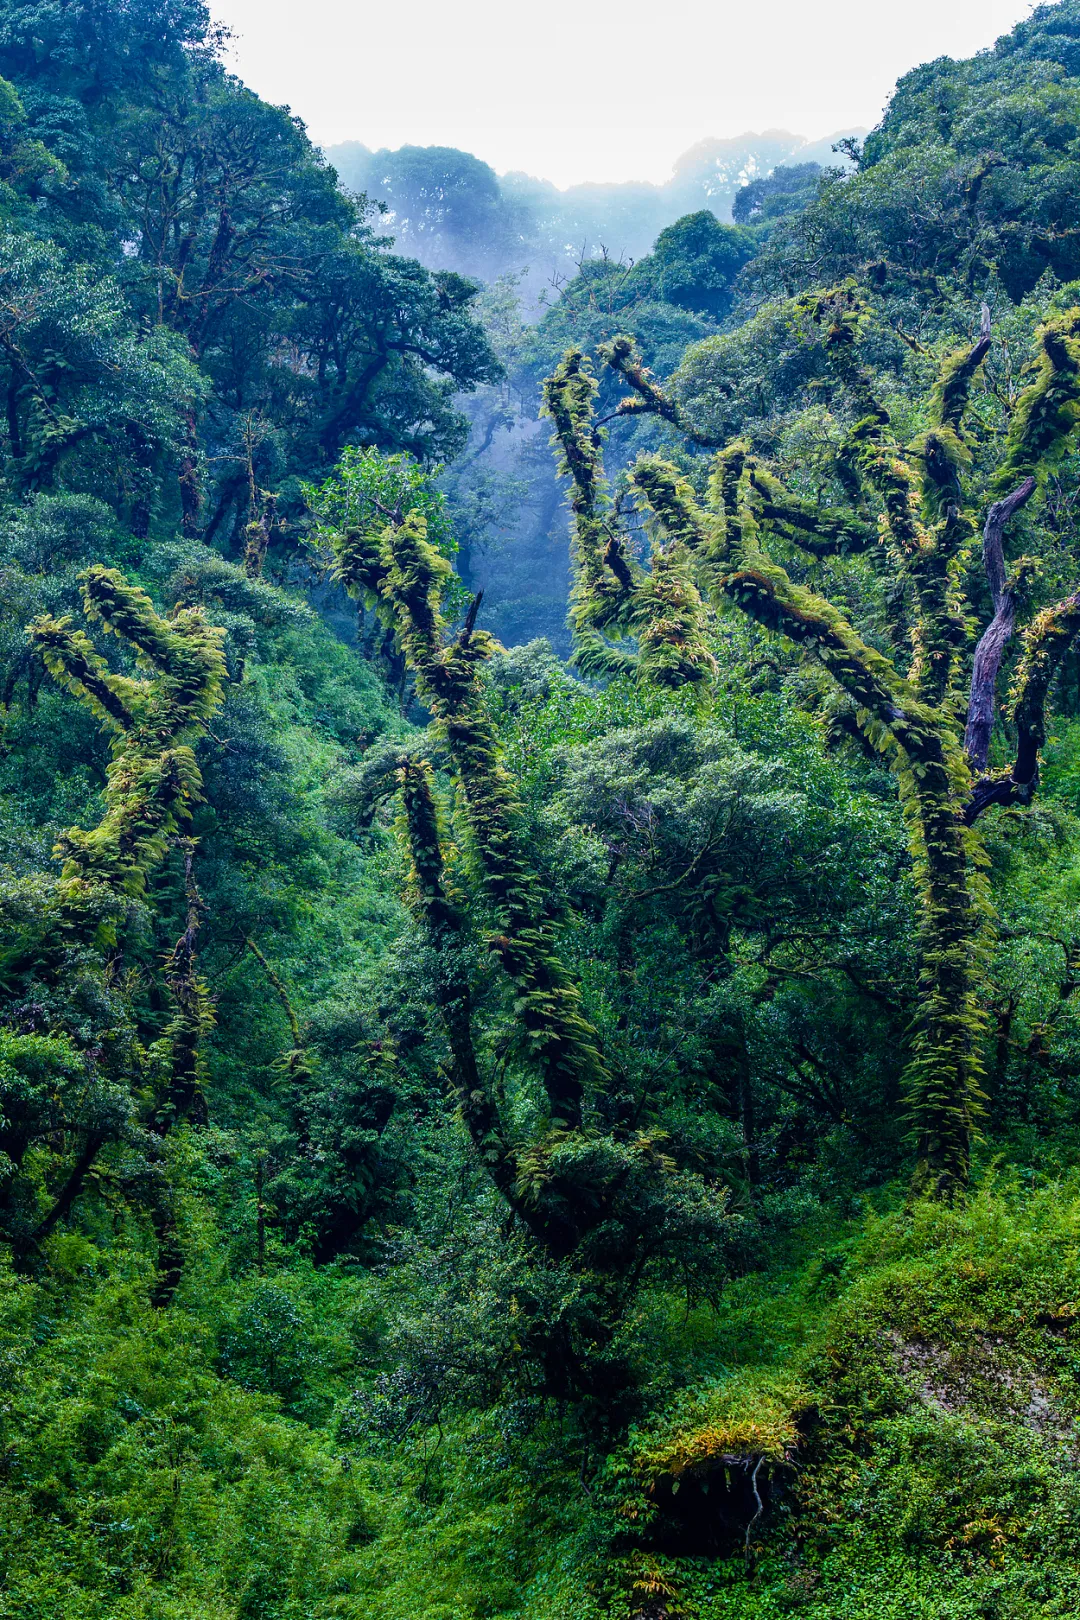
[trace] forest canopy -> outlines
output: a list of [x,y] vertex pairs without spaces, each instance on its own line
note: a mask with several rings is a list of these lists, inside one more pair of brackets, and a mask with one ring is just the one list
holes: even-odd
[[[14,1620],[743,1620],[1052,1620],[1080,1607],[1076,1433],[1080,1412],[1080,460],[1080,2],[1043,5],[987,53],[906,74],[875,131],[817,152],[784,137],[702,144],[657,194],[560,196],[450,148],[318,151],[300,121],[230,75],[208,9],[193,0],[0,0],[0,1611]],[[641,243],[576,237],[584,219],[632,221]],[[539,248],[553,257],[543,299],[523,269]]]

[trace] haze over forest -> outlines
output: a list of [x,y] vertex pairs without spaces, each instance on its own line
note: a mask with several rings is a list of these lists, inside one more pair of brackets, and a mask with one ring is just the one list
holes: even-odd
[[465,12],[234,0],[252,38],[229,42],[202,0],[0,0],[0,1620],[1066,1620],[1080,1603],[1080,2],[851,8],[828,19],[780,0],[690,17],[684,2],[536,18],[473,0]]
[[414,0],[405,30],[396,11],[321,0],[218,0],[214,15],[232,31],[225,59],[266,101],[289,104],[324,148],[357,139],[374,150],[439,145],[471,152],[500,174],[517,171],[567,187],[590,182],[667,182],[678,155],[705,140],[773,129],[800,131],[814,143],[834,129],[875,125],[898,78],[942,54],[961,59],[987,47],[1030,13],[1030,0],[908,0],[904,7],[865,7],[852,27],[831,26],[799,0],[758,0],[754,7],[725,2],[704,9],[693,0],[670,0],[661,15],[647,0],[622,0],[617,27],[602,0],[583,0],[560,27],[539,26],[531,13],[506,9],[495,0],[467,0],[458,8]]
[[862,137],[867,130],[855,127],[813,143],[781,129],[702,141],[679,157],[666,184],[590,182],[562,189],[522,173],[498,174],[472,154],[440,147],[371,151],[358,142],[345,142],[325,149],[343,185],[387,206],[383,224],[399,249],[435,269],[449,268],[490,280],[500,274],[527,271],[532,295],[573,269],[580,259],[606,255],[623,263],[645,255],[662,229],[682,216],[704,207],[729,224],[737,194],[753,180],[766,178],[778,166],[846,167],[845,155],[837,149],[841,139]]

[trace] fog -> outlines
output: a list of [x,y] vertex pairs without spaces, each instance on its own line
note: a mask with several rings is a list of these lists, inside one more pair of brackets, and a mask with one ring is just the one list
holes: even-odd
[[802,0],[757,0],[757,4],[672,0],[660,9],[648,0],[625,0],[618,8],[588,0],[541,15],[497,0],[465,0],[454,8],[431,0],[415,0],[407,7],[360,6],[346,0],[216,0],[216,16],[235,33],[231,60],[260,95],[292,106],[322,145],[356,139],[371,149],[409,144],[454,146],[476,154],[500,172],[520,170],[563,187],[587,181],[666,181],[679,154],[702,139],[771,128],[793,130],[814,142],[835,129],[875,125],[897,76],[930,57],[973,54],[1031,12],[1027,0],[908,0],[903,7],[876,2],[856,13],[810,7]]

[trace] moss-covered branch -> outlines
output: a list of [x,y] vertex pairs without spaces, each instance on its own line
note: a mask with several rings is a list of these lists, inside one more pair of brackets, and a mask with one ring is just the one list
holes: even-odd
[[197,941],[204,905],[193,876],[194,840],[183,839],[180,844],[184,860],[186,910],[185,927],[167,957],[164,975],[174,1011],[155,1049],[167,1075],[164,1091],[154,1111],[154,1125],[163,1134],[183,1120],[205,1125],[207,1114],[203,1083],[205,1076],[204,1044],[215,1025],[214,1003],[207,982],[198,970]]
[[1030,476],[1040,482],[1068,448],[1080,420],[1080,309],[1073,309],[1045,323],[1036,334],[1035,377],[1031,385],[1021,393],[1012,416],[1004,458],[992,481],[991,494],[999,499]]
[[943,363],[929,402],[930,426],[911,448],[921,470],[924,515],[929,523],[946,517],[950,507],[959,507],[962,501],[961,474],[971,463],[971,455],[964,437],[964,419],[969,405],[971,388],[991,347],[990,311],[984,303],[981,313],[980,333],[974,344],[947,357]]
[[755,462],[750,472],[751,486],[761,498],[760,515],[764,522],[779,529],[784,538],[816,558],[861,552],[878,540],[877,530],[857,514],[830,508],[805,500],[789,491],[759,463]]
[[1014,765],[1003,771],[986,773],[998,673],[1015,622],[1015,584],[1008,579],[1004,545],[1007,522],[1033,495],[1040,481],[1071,445],[1080,422],[1080,309],[1074,309],[1045,323],[1037,332],[1033,383],[1019,396],[1010,425],[1005,456],[990,486],[998,497],[989,509],[984,532],[984,558],[996,613],[977,648],[971,687],[965,746],[974,771],[983,771],[965,807],[965,819],[971,825],[991,806],[1028,802],[1037,787],[1040,751],[1045,739],[1045,709],[1050,683],[1078,630],[1077,595],[1041,610],[1024,634],[1024,647],[1008,708],[1018,734]]
[[[756,543],[756,529],[749,511],[739,512],[737,552],[726,559],[726,566],[713,572],[714,587],[761,624],[815,651],[855,702],[885,732],[913,724],[908,709],[912,693],[884,658],[861,639],[841,613],[823,598],[792,581],[784,569],[767,558]],[[674,468],[650,456],[631,468],[630,480],[664,532],[680,536],[691,523],[703,524],[703,516]],[[726,495],[729,485],[721,481],[720,490]]]
[[576,634],[624,628],[635,586],[634,573],[622,553],[620,536],[610,528],[599,433],[592,422],[596,384],[583,353],[571,349],[543,386],[543,412],[553,423],[558,471],[570,481],[572,576],[570,619]]
[[[832,603],[799,585],[763,551],[753,501],[762,497],[757,468],[743,443],[717,459],[711,489],[715,516],[724,518],[724,541],[713,540],[712,586],[762,625],[813,651],[856,705],[858,725],[877,746],[888,750],[904,797],[923,903],[920,1011],[908,1081],[918,1139],[919,1185],[945,1190],[966,1180],[973,1125],[978,1115],[982,1017],[975,992],[981,923],[977,875],[973,871],[957,797],[967,779],[946,714],[926,700],[917,685],[866,643]],[[650,456],[631,471],[631,481],[665,533],[703,537],[710,532],[708,519],[675,469]],[[881,476],[887,493],[903,492],[903,517],[918,527],[913,480],[901,463]],[[880,458],[883,444],[879,435],[870,445],[870,459]],[[922,600],[931,601],[934,593],[926,583]]]
[[634,391],[634,395],[620,401],[616,411],[616,415],[654,414],[674,426],[687,438],[700,446],[716,448],[716,439],[700,432],[675,402],[660,389],[643,363],[633,337],[623,334],[599,346],[598,353],[609,367],[623,377]]
[[85,614],[132,645],[152,673],[145,680],[112,674],[87,637],[64,620],[38,618],[27,632],[56,679],[81,701],[114,733],[113,756],[107,771],[105,815],[95,829],[69,828],[59,839],[56,852],[64,859],[63,882],[67,904],[77,907],[85,902],[89,888],[97,883],[122,893],[141,894],[149,871],[163,859],[172,836],[186,823],[201,794],[202,780],[192,746],[223,699],[225,630],[208,623],[202,608],[185,608],[167,620],[157,614],[145,592],[127,582],[118,571],[94,567],[83,576]]
[[463,911],[450,892],[444,859],[430,762],[403,757],[396,773],[402,796],[405,838],[410,864],[409,900],[438,959],[435,991],[450,1050],[452,1091],[478,1158],[503,1196],[515,1206],[515,1165],[503,1135],[496,1103],[481,1075],[472,1036],[472,993],[467,966],[467,929]]
[[[653,546],[652,567],[646,574],[630,562],[604,495],[599,434],[591,422],[595,385],[579,352],[570,351],[545,385],[545,410],[554,423],[560,471],[570,479],[574,570],[570,615],[576,638],[575,660],[582,672],[597,677],[632,672],[643,681],[673,687],[709,679],[716,665],[703,640],[703,611],[689,552],[703,546],[704,538],[689,525],[666,546]],[[614,630],[637,641],[634,655],[609,645],[600,633]]]
[[114,634],[135,648],[142,664],[157,675],[147,688],[146,718],[156,724],[167,723],[172,734],[207,723],[221,702],[225,669],[223,652],[224,630],[208,623],[203,607],[178,608],[168,619],[157,613],[145,591],[131,585],[119,571],[95,565],[82,576],[86,618],[99,621],[106,632]]
[[46,615],[34,621],[28,632],[32,643],[38,649],[47,668],[56,681],[87,707],[104,726],[115,732],[126,733],[135,723],[141,684],[126,677],[112,673],[85,633],[73,628],[70,617],[59,620]]
[[[391,615],[406,660],[415,673],[418,694],[429,707],[442,732],[459,786],[471,851],[491,917],[489,944],[513,984],[523,1055],[542,1077],[553,1122],[566,1128],[581,1124],[585,1095],[610,1083],[596,1034],[583,1013],[579,991],[558,956],[551,923],[542,916],[534,871],[525,856],[515,787],[503,763],[495,727],[487,708],[479,669],[496,647],[489,634],[475,629],[476,602],[460,634],[448,644],[439,604],[451,567],[428,539],[426,518],[414,510],[382,531],[380,594]],[[339,565],[345,574],[348,552],[343,546]]]

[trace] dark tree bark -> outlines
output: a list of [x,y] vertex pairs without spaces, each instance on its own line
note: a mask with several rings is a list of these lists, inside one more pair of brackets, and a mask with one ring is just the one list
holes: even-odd
[[1029,477],[1005,498],[990,507],[984,530],[983,555],[994,606],[994,617],[979,641],[975,655],[965,736],[965,751],[976,775],[986,770],[993,724],[997,679],[1005,648],[1012,636],[1015,624],[1016,592],[1006,584],[1004,556],[1004,534],[1009,521],[1031,496],[1036,486],[1034,478]]
[[17,1254],[26,1254],[29,1250],[37,1247],[48,1237],[59,1221],[65,1218],[82,1189],[87,1174],[105,1140],[104,1135],[92,1132],[87,1137],[71,1172],[62,1190],[48,1213],[26,1237],[15,1245]]

